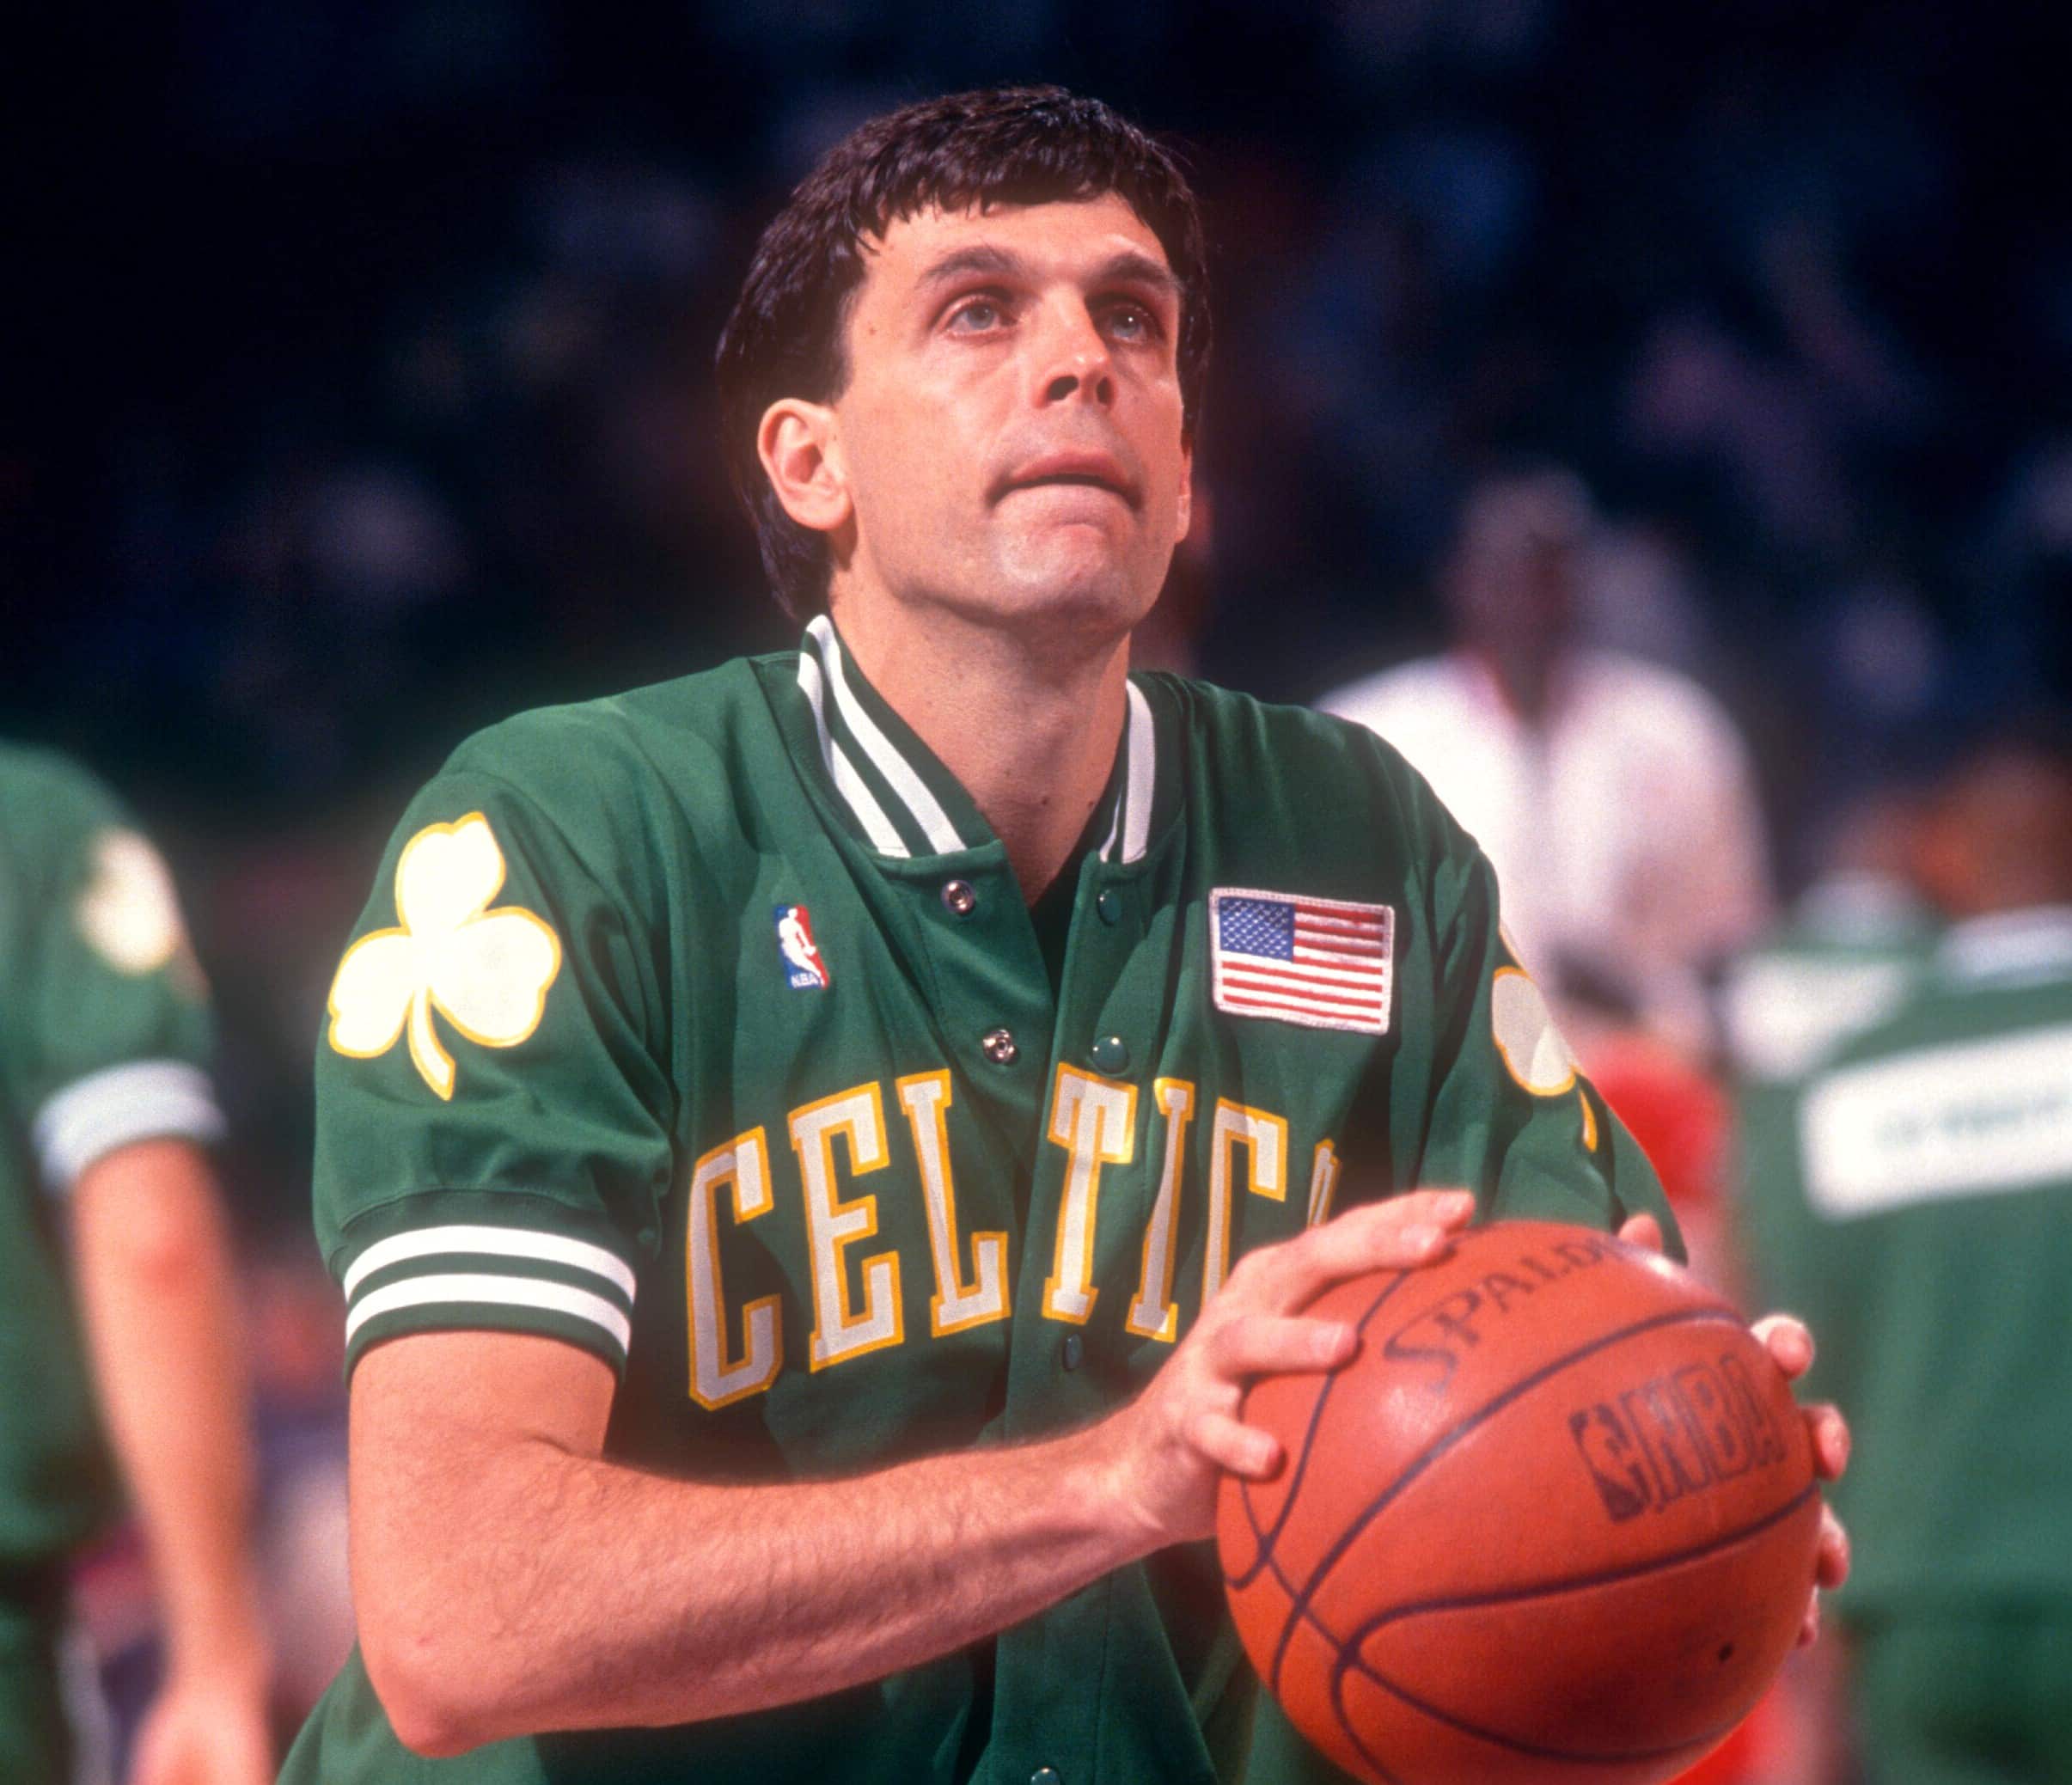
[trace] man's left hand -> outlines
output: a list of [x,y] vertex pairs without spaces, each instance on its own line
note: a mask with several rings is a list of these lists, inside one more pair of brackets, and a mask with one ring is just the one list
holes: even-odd
[[[1849,1546],[1846,1530],[1824,1500],[1814,1585],[1799,1633],[1800,1647],[1812,1643],[1819,1634],[1819,1589],[1839,1587],[1849,1571]],[[1753,1323],[1751,1329],[1788,1380],[1797,1380],[1811,1366],[1815,1349],[1812,1336],[1803,1323],[1787,1314],[1772,1314]],[[1811,1439],[1816,1473],[1822,1480],[1837,1480],[1846,1469],[1850,1445],[1849,1427],[1839,1410],[1831,1403],[1817,1403],[1801,1409]],[[1617,1236],[1625,1242],[1657,1253],[1664,1250],[1663,1232],[1654,1216],[1642,1214],[1623,1224]]]

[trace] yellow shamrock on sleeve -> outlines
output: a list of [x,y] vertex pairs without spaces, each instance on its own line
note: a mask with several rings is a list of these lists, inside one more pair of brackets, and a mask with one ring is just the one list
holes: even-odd
[[452,1097],[457,1066],[439,1039],[431,1015],[434,1010],[463,1036],[485,1047],[508,1048],[526,1040],[538,1025],[562,957],[559,938],[544,920],[518,906],[487,908],[506,877],[505,859],[484,815],[474,811],[451,823],[435,823],[417,833],[403,848],[394,877],[399,926],[371,932],[352,945],[339,965],[329,997],[329,1045],[351,1058],[372,1058],[386,1052],[407,1027],[411,1057],[428,1086],[443,1100]]
[[1580,1091],[1576,1061],[1535,981],[1521,969],[1507,966],[1497,970],[1492,993],[1492,1019],[1494,1043],[1514,1081],[1536,1097],[1552,1098],[1577,1089],[1584,1145],[1594,1152],[1599,1145],[1596,1118],[1586,1097]]

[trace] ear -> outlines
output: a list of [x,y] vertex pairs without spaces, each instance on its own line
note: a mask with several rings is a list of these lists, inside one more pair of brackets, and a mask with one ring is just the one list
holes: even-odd
[[761,418],[757,436],[758,455],[780,504],[793,521],[811,531],[831,534],[846,525],[853,511],[834,411],[830,407],[786,398],[772,404]]
[[1176,543],[1188,538],[1193,517],[1193,491],[1192,487],[1193,444],[1191,438],[1183,437],[1182,468],[1177,493]]

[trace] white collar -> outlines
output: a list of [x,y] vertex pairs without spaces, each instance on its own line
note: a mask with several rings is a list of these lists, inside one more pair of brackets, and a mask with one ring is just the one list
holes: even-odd
[[[987,841],[985,822],[954,778],[852,664],[830,617],[822,613],[808,621],[799,655],[797,681],[812,710],[822,758],[834,787],[877,853],[898,859],[964,852]],[[1155,724],[1150,704],[1134,682],[1127,683],[1128,712],[1121,787],[1100,853],[1103,860],[1134,863],[1144,858],[1150,837],[1157,766]]]

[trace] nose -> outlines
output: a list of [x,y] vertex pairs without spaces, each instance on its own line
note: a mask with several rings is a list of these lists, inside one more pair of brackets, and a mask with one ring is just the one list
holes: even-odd
[[1110,407],[1115,400],[1114,369],[1108,343],[1082,303],[1073,302],[1046,311],[1045,325],[1037,332],[1035,383],[1040,407],[1077,400]]

